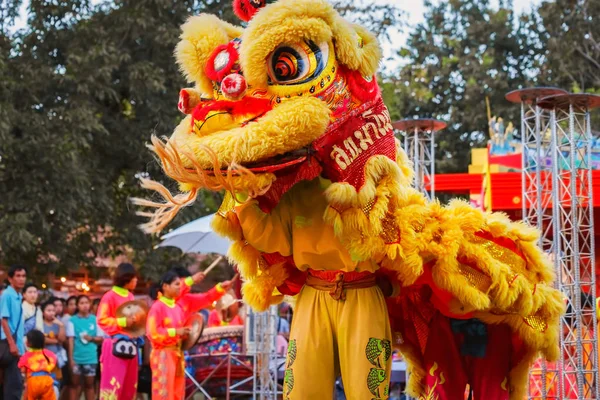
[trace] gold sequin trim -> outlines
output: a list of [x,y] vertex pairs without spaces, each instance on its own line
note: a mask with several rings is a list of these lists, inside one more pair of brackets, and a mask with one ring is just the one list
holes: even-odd
[[485,250],[495,259],[505,264],[512,266],[516,266],[517,268],[524,269],[525,267],[525,261],[519,255],[508,249],[504,247],[497,244],[490,240],[476,236],[473,236],[469,241],[474,244],[482,245]]
[[491,277],[487,275],[479,270],[465,264],[459,263],[459,271],[462,275],[466,277],[470,284],[480,291],[486,293],[487,293],[492,284]]
[[375,203],[375,200],[370,200],[362,209],[363,213],[368,217]]
[[400,242],[400,231],[396,223],[393,215],[387,212],[386,217],[382,219],[382,231],[381,236],[386,244],[395,244]]
[[547,330],[548,326],[548,323],[541,316],[537,315],[531,315],[533,316],[524,317],[524,321],[527,322],[525,323],[535,330],[543,333]]

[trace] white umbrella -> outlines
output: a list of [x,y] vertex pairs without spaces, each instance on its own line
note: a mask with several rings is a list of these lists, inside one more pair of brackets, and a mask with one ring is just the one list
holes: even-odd
[[228,239],[220,236],[213,231],[210,225],[215,214],[211,214],[188,223],[170,232],[162,237],[163,241],[157,246],[162,247],[171,246],[180,248],[185,253],[214,253],[226,255],[231,243]]

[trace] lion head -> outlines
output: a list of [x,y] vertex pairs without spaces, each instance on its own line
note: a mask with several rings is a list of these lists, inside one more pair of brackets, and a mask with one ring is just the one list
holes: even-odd
[[274,206],[284,192],[300,180],[323,175],[335,182],[350,182],[358,189],[361,184],[366,155],[382,154],[396,161],[396,148],[388,113],[381,99],[375,75],[380,59],[380,48],[374,36],[366,30],[343,19],[326,0],[235,0],[234,8],[239,17],[249,22],[244,30],[208,14],[191,17],[182,27],[182,35],[174,53],[181,70],[195,87],[181,90],[178,108],[186,115],[166,143],[154,137],[152,148],[159,156],[166,174],[180,183],[182,194],[172,198],[155,182],[146,181],[143,185],[163,192],[169,204],[145,202],[139,204],[161,208],[154,216],[154,224],[147,230],[160,230],[179,208],[192,202],[198,189],[244,191],[270,207]]

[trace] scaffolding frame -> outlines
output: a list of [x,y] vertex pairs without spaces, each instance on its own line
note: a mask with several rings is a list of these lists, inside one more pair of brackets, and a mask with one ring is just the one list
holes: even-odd
[[590,111],[600,105],[600,97],[586,94],[572,95],[552,95],[541,100],[540,106],[550,110],[552,137],[552,154],[554,237],[554,260],[558,284],[567,301],[567,312],[561,319],[561,350],[559,382],[560,397],[564,399],[597,400],[600,396],[598,373],[598,351],[596,305],[595,255],[591,150],[593,139],[591,129]]
[[434,119],[405,119],[393,123],[393,127],[404,134],[404,148],[408,157],[413,163],[415,180],[414,183],[415,188],[424,194],[431,202],[435,197],[435,133],[443,129],[448,125],[445,122]]
[[[524,222],[535,227],[542,233],[538,244],[546,253],[553,254],[553,232],[552,183],[552,157],[551,122],[550,111],[539,106],[540,99],[553,95],[568,93],[562,89],[547,87],[538,87],[512,91],[506,95],[506,99],[521,106],[521,126],[520,130],[522,147],[522,218]],[[559,399],[548,395],[548,388],[556,384],[558,380],[558,370],[555,366],[549,367],[545,359],[541,359],[530,371],[530,377],[545,377],[541,379],[529,379],[528,392],[529,400]]]
[[258,313],[250,309],[247,315],[247,321],[251,330],[248,334],[247,349],[247,353],[254,357],[253,400],[276,400],[281,392],[278,383],[278,372],[279,360],[276,351],[277,321],[278,315],[276,306],[271,306],[268,311]]
[[557,278],[555,286],[561,290],[567,303],[567,313],[561,318],[560,357],[559,362],[551,364],[542,362],[529,373],[532,378],[537,376],[542,379],[529,379],[529,399],[571,399],[588,400],[600,398],[598,374],[598,347],[597,334],[595,261],[591,150],[592,142],[590,111],[600,105],[600,96],[568,94],[560,89],[550,88],[532,88],[512,92],[507,95],[508,100],[521,103],[522,115],[523,168],[522,177],[523,217],[525,221],[539,228],[543,233],[539,244],[547,252],[551,254]]

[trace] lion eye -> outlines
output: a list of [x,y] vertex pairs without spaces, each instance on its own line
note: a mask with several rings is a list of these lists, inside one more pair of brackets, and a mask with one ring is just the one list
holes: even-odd
[[319,75],[324,69],[328,59],[329,48],[326,43],[318,47],[314,42],[307,41],[307,42],[295,44],[284,44],[279,46],[272,52],[268,58],[268,67],[269,83],[272,85],[291,85],[304,83]]

